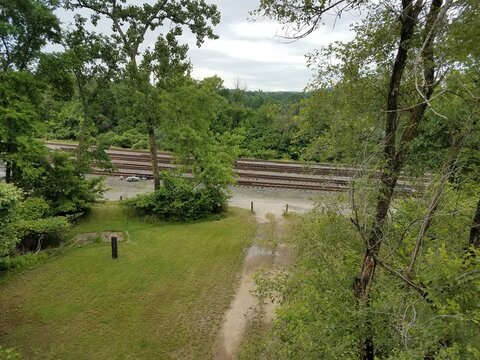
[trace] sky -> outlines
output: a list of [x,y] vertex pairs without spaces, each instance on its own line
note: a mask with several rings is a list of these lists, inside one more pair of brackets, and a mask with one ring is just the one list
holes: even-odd
[[[305,55],[334,41],[347,41],[353,38],[353,34],[349,29],[350,24],[359,20],[359,14],[344,14],[341,19],[336,19],[334,15],[325,16],[325,24],[315,32],[304,39],[293,42],[285,40],[280,36],[285,34],[281,25],[268,19],[260,18],[253,19],[249,12],[257,8],[259,0],[211,0],[207,2],[216,4],[222,16],[221,23],[214,29],[219,39],[205,41],[199,49],[196,45],[195,37],[186,30],[182,40],[189,44],[189,56],[193,65],[192,77],[199,79],[215,75],[223,78],[225,88],[233,88],[236,81],[240,82],[241,86],[248,90],[279,91],[303,91],[313,76],[313,71],[307,68]],[[101,21],[97,31],[110,32],[110,23]],[[148,33],[145,40],[147,45],[153,45],[157,34]],[[71,21],[72,15],[61,11],[59,18],[65,23]]]
[[335,23],[335,16],[327,16],[325,25],[320,29],[306,38],[295,42],[288,41],[281,37],[284,33],[281,25],[273,21],[261,18],[253,19],[249,12],[258,6],[259,0],[217,0],[213,2],[217,5],[222,15],[221,23],[216,29],[219,39],[206,41],[200,49],[196,48],[193,39],[190,39],[190,56],[194,65],[193,76],[200,78],[217,74],[223,79],[225,87],[233,87],[236,78],[250,90],[279,91],[302,91],[307,85],[313,74],[311,70],[307,68],[305,55],[336,40],[347,41],[353,38],[353,34],[349,30],[349,25],[356,19],[354,14],[350,14]]

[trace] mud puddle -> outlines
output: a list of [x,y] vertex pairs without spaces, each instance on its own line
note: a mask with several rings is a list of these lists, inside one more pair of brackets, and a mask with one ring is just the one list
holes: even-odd
[[[237,359],[237,354],[243,339],[244,334],[250,321],[257,315],[259,306],[263,308],[265,316],[264,320],[269,322],[273,319],[277,304],[270,303],[260,304],[259,299],[255,296],[256,284],[253,276],[259,271],[263,269],[268,270],[276,270],[281,271],[293,263],[294,255],[292,249],[287,245],[279,243],[276,247],[268,246],[252,245],[247,251],[241,277],[239,286],[229,309],[225,315],[223,324],[220,330],[217,342],[217,347],[214,358],[218,360],[224,360]],[[265,233],[271,230],[271,222],[267,223],[259,224],[259,229],[257,235],[257,240],[261,241],[266,237]]]

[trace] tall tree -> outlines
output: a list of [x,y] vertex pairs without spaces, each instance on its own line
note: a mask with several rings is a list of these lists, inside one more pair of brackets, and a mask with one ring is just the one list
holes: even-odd
[[383,75],[386,80],[386,102],[384,106],[384,120],[383,157],[380,184],[373,219],[365,238],[366,248],[361,272],[354,282],[355,295],[360,307],[364,308],[367,315],[365,322],[365,335],[362,341],[361,355],[365,359],[373,359],[376,354],[371,331],[371,320],[368,315],[368,309],[371,289],[381,248],[385,240],[385,228],[398,179],[408,157],[412,142],[416,137],[427,110],[431,104],[432,96],[444,69],[439,62],[437,51],[440,47],[439,35],[443,34],[446,24],[454,18],[462,18],[465,14],[465,1],[458,2],[438,0],[423,1],[405,0],[396,2],[382,1],[370,7],[366,1],[343,0],[337,1],[320,0],[307,2],[292,0],[281,1],[273,0],[263,0],[257,13],[274,18],[292,26],[292,38],[300,38],[311,34],[322,22],[322,17],[327,11],[336,10],[338,15],[350,9],[364,7],[367,11],[367,19],[362,27],[357,27],[357,41],[350,44],[350,48],[342,47],[343,70],[347,70],[352,76],[352,81],[373,71]]
[[49,42],[58,42],[60,38],[60,27],[58,19],[53,13],[53,2],[46,0],[39,1],[31,0],[0,0],[0,92],[1,96],[0,105],[0,155],[6,162],[6,181],[11,183],[16,161],[15,157],[19,152],[19,147],[28,145],[28,141],[22,141],[25,137],[31,136],[38,118],[36,108],[40,100],[39,93],[39,83],[30,72],[38,59],[43,46]]
[[42,48],[48,41],[60,41],[60,25],[58,19],[53,13],[54,8],[54,1],[46,0],[0,0],[0,71],[15,70],[26,70],[30,68],[35,60],[39,57]]
[[190,170],[196,182],[207,188],[225,191],[234,180],[233,162],[238,153],[238,138],[227,133],[220,135],[213,132],[211,120],[216,117],[224,104],[224,100],[219,93],[223,82],[217,77],[210,77],[198,82],[190,79],[168,92],[162,93],[162,110],[165,114],[165,118],[169,119],[164,126],[172,128],[168,131],[168,141],[174,153],[176,162],[183,166],[183,170]]
[[[110,86],[110,82],[116,75],[119,70],[119,55],[115,44],[108,37],[89,32],[85,27],[86,19],[77,15],[75,18],[75,27],[65,33],[63,43],[65,50],[61,57],[70,72],[73,73],[78,95],[83,111],[83,118],[81,122],[78,137],[77,162],[88,171],[91,161],[100,155],[102,146],[98,147],[93,155],[89,146],[92,142],[92,132],[95,125],[92,116],[91,102],[94,101],[97,94]],[[103,154],[100,158],[105,158],[107,154]]]
[[[212,26],[219,24],[220,16],[216,6],[207,4],[204,0],[196,1],[191,0],[183,1],[167,0],[157,1],[153,4],[133,5],[127,4],[123,1],[111,0],[104,1],[96,0],[68,0],[66,3],[69,8],[85,8],[93,11],[92,22],[95,26],[101,17],[107,18],[112,22],[113,38],[122,47],[122,51],[128,59],[127,74],[138,91],[144,92],[145,80],[139,74],[139,66],[137,57],[141,54],[141,47],[145,41],[145,37],[148,31],[155,31],[163,26],[171,25],[169,33],[172,37],[180,36],[183,32],[183,26],[188,27],[192,33],[196,35],[198,47],[207,38],[214,39],[218,37],[213,33]],[[160,184],[158,169],[157,148],[154,123],[150,122],[146,124],[149,138],[152,167],[154,171],[155,190],[159,188]],[[149,108],[145,107],[142,111],[149,113]]]

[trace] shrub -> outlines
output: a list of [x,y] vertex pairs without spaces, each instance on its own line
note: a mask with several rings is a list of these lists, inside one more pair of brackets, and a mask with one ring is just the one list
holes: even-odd
[[31,268],[33,266],[48,258],[48,254],[46,252],[42,252],[37,254],[33,253],[28,253],[20,255],[14,256],[8,256],[0,259],[0,271],[14,270],[15,269],[19,270]]
[[25,200],[19,204],[17,212],[18,219],[15,225],[18,233],[22,240],[21,244],[23,248],[29,250],[40,249],[44,246],[57,245],[61,240],[63,235],[70,225],[67,218],[63,216],[48,216],[52,212],[47,202],[42,198],[33,197]]
[[60,216],[81,214],[87,212],[93,205],[99,201],[103,193],[102,178],[87,179],[83,173],[77,168],[74,162],[70,159],[68,154],[60,152],[53,152],[51,155],[51,162],[48,167],[45,176],[31,194],[46,199],[52,210],[52,215]]
[[21,197],[21,193],[15,186],[8,184],[0,183],[0,257],[7,255],[14,246],[15,246],[19,239],[15,226],[16,216],[16,212],[15,214],[17,204]]
[[223,188],[217,187],[199,185],[186,179],[170,174],[164,173],[161,187],[157,192],[139,196],[126,202],[126,205],[134,209],[137,214],[144,215],[150,215],[169,220],[194,220],[208,217],[213,214],[218,214],[225,210],[227,203],[228,195]]
[[86,212],[97,202],[101,199],[103,193],[102,178],[96,178],[88,179],[85,174],[85,167],[78,162],[71,158],[71,154],[60,151],[52,151],[48,152],[44,145],[39,145],[36,153],[24,154],[22,158],[18,158],[16,163],[17,167],[14,173],[14,182],[15,186],[21,189],[27,197],[44,198],[50,207],[49,215],[60,216],[77,216]]

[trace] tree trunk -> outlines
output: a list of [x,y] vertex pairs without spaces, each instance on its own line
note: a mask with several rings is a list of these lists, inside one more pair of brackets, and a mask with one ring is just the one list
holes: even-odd
[[[14,169],[15,165],[13,161],[10,160],[5,162],[6,170],[5,182],[8,183],[12,183],[13,181]],[[12,155],[15,151],[15,146],[11,140],[7,144],[7,154]]]
[[83,120],[80,124],[78,140],[77,152],[76,156],[78,165],[79,165],[83,172],[89,172],[91,169],[91,159],[89,155],[89,141],[92,135],[91,134],[90,124],[94,122],[89,118],[88,111],[88,103],[85,97],[83,89],[84,82],[81,78],[80,75],[76,75],[77,79],[77,83],[79,94],[82,104]]
[[149,135],[150,152],[151,158],[152,168],[154,179],[154,189],[159,191],[160,187],[160,178],[158,164],[157,147],[155,135],[154,126],[150,125],[148,131]]
[[[403,6],[403,12],[400,18],[401,24],[400,40],[395,61],[390,80],[387,104],[387,112],[384,149],[386,164],[381,176],[381,189],[377,201],[376,213],[372,229],[366,243],[366,251],[360,277],[356,278],[354,283],[355,295],[358,300],[362,302],[367,302],[369,297],[368,292],[375,273],[376,265],[376,261],[383,236],[383,229],[385,221],[387,217],[394,189],[396,185],[401,167],[398,163],[397,158],[396,143],[398,120],[399,116],[398,105],[399,91],[408,57],[408,53],[412,36],[413,36],[418,15],[420,10],[414,7],[411,0],[406,0]],[[373,358],[365,354],[364,358],[368,359]]]
[[12,163],[9,161],[7,161],[6,164],[6,171],[5,182],[8,184],[12,182]]
[[480,248],[480,199],[477,204],[476,212],[473,219],[472,225],[470,231],[469,246],[477,248]]
[[[369,293],[375,273],[377,262],[384,236],[384,227],[388,214],[396,185],[404,164],[411,142],[415,137],[433,91],[434,83],[435,67],[433,53],[433,45],[436,34],[435,25],[443,0],[433,0],[426,19],[423,35],[423,46],[420,52],[423,70],[423,84],[419,90],[420,94],[417,104],[411,112],[405,129],[397,147],[398,127],[401,114],[399,107],[399,92],[412,43],[412,39],[418,22],[418,18],[424,4],[420,2],[413,3],[413,0],[403,0],[403,12],[400,17],[401,24],[399,44],[390,80],[387,104],[387,111],[384,152],[386,163],[381,176],[381,189],[378,197],[375,216],[371,231],[366,241],[366,250],[360,276],[354,280],[354,290],[359,306],[369,307]],[[366,329],[366,335],[362,342],[361,351],[362,358],[366,360],[373,360],[375,356],[375,349],[372,337],[371,321],[367,318]]]
[[[160,189],[160,177],[158,165],[157,146],[155,135],[155,127],[154,120],[150,119],[147,122],[149,141],[150,155],[153,174],[154,180],[154,189],[155,191]],[[142,89],[142,84],[138,77],[138,65],[136,60],[136,56],[138,47],[137,45],[136,48],[129,50],[130,62],[131,71],[134,71],[131,75],[133,81],[136,85],[139,91],[146,95],[145,89]]]

